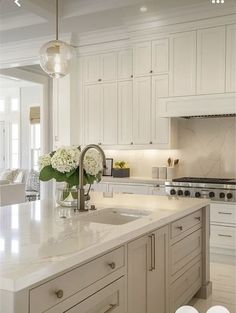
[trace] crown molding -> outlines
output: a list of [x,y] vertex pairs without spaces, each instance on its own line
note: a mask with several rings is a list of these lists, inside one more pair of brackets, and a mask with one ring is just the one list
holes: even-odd
[[16,16],[9,16],[7,15],[3,17],[1,17],[0,22],[1,33],[3,31],[5,31],[15,29],[21,27],[25,27],[40,24],[47,22],[46,19],[43,18],[36,15],[32,13],[28,13],[30,14],[24,14]]

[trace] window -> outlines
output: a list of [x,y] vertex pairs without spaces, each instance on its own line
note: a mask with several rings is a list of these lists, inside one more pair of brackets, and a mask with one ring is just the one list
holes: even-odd
[[16,112],[19,111],[19,102],[18,98],[11,98],[11,110],[12,112]]
[[40,139],[41,141],[40,134],[40,124],[31,124],[31,168],[37,171],[39,170],[39,166],[38,161],[39,163],[40,149]]
[[11,167],[14,168],[18,168],[19,166],[19,125],[16,123],[12,123],[11,126]]
[[5,110],[5,101],[2,99],[0,99],[0,112],[4,112]]

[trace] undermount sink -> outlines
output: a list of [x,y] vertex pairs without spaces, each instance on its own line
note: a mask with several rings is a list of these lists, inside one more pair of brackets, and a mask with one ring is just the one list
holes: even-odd
[[79,219],[82,221],[105,224],[118,225],[120,225],[125,224],[136,220],[140,218],[145,217],[152,213],[152,212],[144,210],[125,209],[117,208],[106,208],[108,209],[104,209],[84,215],[82,215]]

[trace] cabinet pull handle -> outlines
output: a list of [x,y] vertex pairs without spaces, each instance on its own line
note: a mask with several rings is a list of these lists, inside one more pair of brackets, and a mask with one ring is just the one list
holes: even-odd
[[177,226],[176,228],[182,231],[183,230],[183,226]]
[[118,307],[118,305],[116,304],[111,304],[109,305],[110,307],[105,311],[104,312],[104,313],[108,313],[113,311],[114,309]]
[[155,270],[156,266],[156,254],[155,239],[155,234],[152,234],[153,242],[152,240],[153,244],[153,264],[152,269]]
[[149,271],[152,271],[153,270],[153,266],[152,262],[153,260],[153,251],[152,246],[153,248],[153,242],[152,244],[153,239],[152,235],[150,235],[148,236],[150,243],[150,262]]
[[219,211],[218,214],[227,215],[232,215],[232,213],[228,212],[223,212]]
[[111,269],[115,269],[116,267],[116,263],[114,262],[109,263],[107,264],[109,265]]
[[194,218],[199,221],[201,220],[201,217],[199,216]]
[[218,236],[223,237],[232,238],[232,236],[231,235],[219,234],[218,235]]
[[129,192],[121,192],[124,194],[133,194],[135,193]]
[[63,290],[59,290],[55,292],[55,293],[57,297],[58,299],[59,297],[59,299],[63,297],[64,293]]
[[152,234],[148,236],[150,240],[150,255],[151,253],[150,257],[151,261],[150,264],[149,271],[151,271],[155,270],[155,234]]

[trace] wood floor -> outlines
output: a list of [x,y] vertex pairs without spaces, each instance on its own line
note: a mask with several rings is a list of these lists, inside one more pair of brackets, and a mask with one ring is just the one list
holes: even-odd
[[236,265],[235,260],[231,261],[232,262],[216,261],[215,260],[211,262],[211,280],[213,284],[213,290],[212,295],[209,299],[205,300],[201,299],[195,299],[190,303],[201,313],[205,313],[211,307],[217,305],[221,305],[225,307],[232,313],[236,313]]

